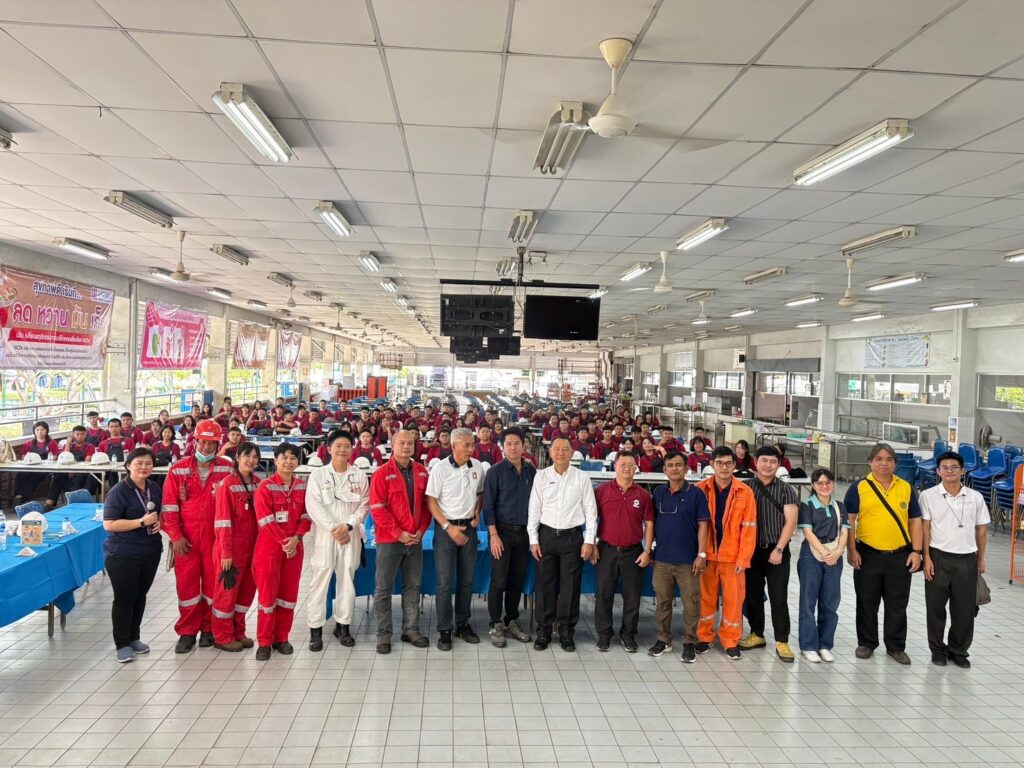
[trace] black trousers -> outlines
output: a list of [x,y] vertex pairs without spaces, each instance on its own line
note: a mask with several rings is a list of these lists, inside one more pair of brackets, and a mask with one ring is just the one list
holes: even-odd
[[636,640],[643,584],[643,570],[635,561],[643,553],[643,547],[639,543],[632,547],[621,549],[603,542],[599,542],[599,558],[596,569],[595,628],[598,640],[610,641],[613,631],[613,606],[617,583],[621,577],[623,608],[620,636],[624,639]]
[[64,475],[51,474],[32,472],[23,472],[16,475],[14,493],[16,497],[23,497],[19,503],[25,503],[32,500],[40,484],[45,480],[49,479],[47,499],[55,505],[63,489],[63,481]]
[[567,530],[560,534],[548,526],[540,525],[538,540],[543,556],[538,564],[536,586],[536,611],[539,637],[550,641],[556,617],[560,627],[560,638],[573,639],[575,627],[578,622],[583,566],[583,561],[580,556],[583,543],[582,528]]
[[858,542],[856,546],[862,561],[861,568],[854,570],[854,583],[856,595],[856,622],[858,645],[874,650],[879,646],[878,623],[878,611],[880,603],[884,601],[883,640],[887,651],[904,651],[906,646],[907,626],[907,616],[906,611],[909,600],[912,576],[906,563],[910,550],[905,548],[889,553],[879,551]]
[[[976,608],[976,596],[978,573],[978,553],[960,554],[948,553],[932,548],[929,553],[935,569],[934,580],[925,582],[925,594],[928,642],[932,654],[956,656],[966,658],[973,639]],[[950,626],[947,644],[945,634],[947,603],[949,607]]]
[[763,547],[757,546],[754,551],[750,568],[745,572],[746,611],[751,633],[764,637],[765,631],[765,616],[763,596],[766,586],[770,603],[774,637],[775,642],[788,643],[791,626],[788,601],[788,589],[790,577],[790,551],[788,546],[784,548],[781,564],[773,565],[768,560],[775,546]]
[[106,556],[105,561],[105,569],[112,585],[114,596],[111,613],[114,643],[117,649],[130,645],[131,641],[140,640],[140,628],[145,609],[147,594],[153,582],[161,560],[162,552],[158,551],[143,558],[129,558]]
[[519,618],[519,612],[528,561],[530,557],[529,538],[525,526],[514,526],[497,523],[496,528],[504,547],[502,558],[491,560],[491,580],[487,599],[490,622],[492,626],[501,621],[506,625]]

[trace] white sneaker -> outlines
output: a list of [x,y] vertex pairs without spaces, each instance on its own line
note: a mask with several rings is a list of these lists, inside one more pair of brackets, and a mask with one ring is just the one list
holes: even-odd
[[808,661],[812,663],[820,663],[822,659],[818,652],[807,650],[802,651],[802,656]]
[[834,656],[831,650],[827,649],[821,649],[818,651],[818,655],[823,662],[831,663],[834,662]]

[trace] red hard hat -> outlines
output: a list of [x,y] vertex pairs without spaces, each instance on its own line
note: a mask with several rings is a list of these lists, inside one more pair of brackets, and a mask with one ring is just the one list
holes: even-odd
[[195,439],[198,441],[206,440],[211,441],[219,441],[222,439],[223,431],[219,423],[211,419],[200,421],[195,430]]

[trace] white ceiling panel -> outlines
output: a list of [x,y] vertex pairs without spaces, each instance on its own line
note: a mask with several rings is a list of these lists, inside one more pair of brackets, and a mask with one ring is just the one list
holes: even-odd
[[[560,182],[554,179],[536,179],[491,177],[487,185],[486,198],[486,206],[493,207],[534,209],[543,209],[548,207]],[[574,182],[578,184],[585,184],[589,182]],[[575,183],[565,181],[566,185]]]
[[644,176],[647,171],[662,158],[674,143],[674,139],[661,139],[632,135],[621,141],[604,139],[595,135],[590,135],[583,143],[572,165],[569,177],[575,179],[606,179],[635,181]]
[[955,0],[927,0],[923,2],[892,3],[887,0],[859,0],[855,4],[843,0],[814,0],[772,44],[760,59],[760,63],[783,65],[848,67],[867,67],[912,36],[953,4]]
[[167,154],[179,160],[190,160],[214,162],[245,163],[247,158],[207,114],[176,112],[164,112],[148,110],[117,110],[116,115],[133,127]]
[[744,212],[745,217],[772,219],[798,219],[832,204],[846,197],[846,193],[814,190],[791,189],[781,191],[764,202]]
[[226,197],[218,195],[209,195],[173,193],[165,195],[172,203],[178,206],[186,213],[196,217],[205,218],[241,219],[247,218],[245,212]]
[[479,207],[483,205],[486,182],[485,176],[466,176],[416,173],[415,181],[420,201],[425,205],[429,204]]
[[995,197],[1017,195],[1024,192],[1024,167],[1018,162],[994,173],[960,185],[954,186],[944,191],[944,194]]
[[764,143],[703,140],[681,142],[645,176],[645,181],[654,181],[684,183],[713,183],[737,167],[765,146]]
[[[32,161],[80,186],[93,186],[111,189],[131,188],[137,185],[137,181],[99,158],[85,155],[53,155],[37,154],[32,156]],[[44,184],[53,183],[48,181],[35,182]]]
[[889,195],[869,193],[855,193],[833,204],[803,216],[805,220],[828,222],[859,222],[880,214],[911,204],[921,198],[915,195]]
[[44,3],[26,2],[19,0],[1,0],[0,5],[0,21],[15,21],[52,24],[63,24],[89,26],[110,26],[110,21],[100,8],[90,3],[83,3],[78,0],[50,0]]
[[384,45],[398,47],[499,52],[502,48],[509,11],[508,0],[432,0],[428,3],[399,0],[373,0],[373,9]]
[[950,196],[928,196],[909,204],[878,213],[864,218],[865,221],[883,224],[898,223],[902,225],[912,225],[927,221],[935,221],[946,215],[969,209],[986,202],[986,198],[974,198]]
[[723,217],[736,216],[776,194],[779,190],[748,187],[714,186],[701,193],[679,209],[678,213],[690,215],[703,215],[711,217]]
[[266,176],[289,197],[322,200],[350,200],[335,170],[325,169],[283,166],[269,166],[264,169]]
[[28,191],[50,198],[61,208],[71,210],[90,212],[111,210],[111,206],[102,199],[106,191],[88,189],[80,187],[53,186],[39,186],[35,187],[28,187]]
[[[957,226],[978,227],[1014,219],[1024,215],[1024,200],[1006,199],[989,201],[982,204],[959,212],[936,217],[935,223],[951,226]],[[1020,185],[1024,188],[1024,179]]]
[[[490,170],[491,175],[510,176],[535,177],[539,174],[533,168],[542,135],[539,129],[535,131],[519,130],[499,130],[495,134]],[[556,174],[557,178],[563,174]]]
[[373,44],[374,40],[366,3],[361,0],[292,0],[286,3],[273,2],[269,3],[258,0],[231,0],[248,28],[255,37],[336,43]]
[[621,213],[609,213],[593,231],[593,235],[603,235],[626,236],[633,238],[645,236],[649,232],[665,220],[665,216],[661,214]]
[[412,175],[407,173],[352,170],[341,171],[341,176],[353,199],[359,201],[393,203],[417,203],[416,190],[412,180]]
[[698,66],[641,62],[633,62],[622,77],[618,92],[623,98],[630,111],[639,121],[639,132],[677,137],[684,133],[738,76],[742,68],[723,66]]
[[226,195],[242,195],[276,197],[281,195],[281,191],[267,176],[261,169],[253,166],[221,163],[205,163],[192,162],[184,164],[191,172],[202,179],[214,190]]
[[231,196],[231,200],[242,209],[249,213],[252,218],[262,221],[268,220],[281,221],[307,221],[313,214],[312,210],[307,213],[299,208],[293,200],[284,198],[273,198],[242,196]]
[[994,172],[1014,163],[1018,159],[1004,154],[958,151],[945,153],[906,172],[874,186],[871,191],[880,192],[920,194],[932,194],[940,191]]
[[683,205],[707,188],[703,185],[678,184],[642,182],[634,186],[615,208],[616,212],[649,213],[674,213]]
[[615,206],[632,186],[627,182],[608,182],[604,183],[595,181],[567,180],[562,183],[555,198],[551,203],[551,208],[558,210],[597,211],[606,211]]
[[398,125],[322,121],[311,121],[311,128],[334,167],[371,170],[408,171],[405,150]]
[[650,15],[652,3],[648,0],[562,0],[554,4],[546,0],[517,0],[509,46],[511,52],[558,56],[583,57],[596,57],[600,55],[597,46],[602,39],[616,36],[635,39]]
[[601,221],[606,214],[600,213],[550,210],[540,218],[537,228],[537,233],[560,234],[589,234]]
[[455,128],[411,125],[404,128],[414,172],[473,174],[483,175],[487,173],[493,142],[493,131],[481,128]]
[[501,57],[495,54],[391,49],[387,53],[387,61],[401,119],[405,123],[429,125],[446,125],[488,127],[494,124],[501,65]]
[[3,31],[0,35],[0,68],[6,72],[17,72],[19,76],[3,78],[0,82],[0,100],[9,103],[25,103],[79,105],[96,105],[96,100],[69,82],[41,58]]
[[360,203],[360,210],[369,225],[375,227],[381,226],[388,227],[424,227],[424,221],[418,205],[379,203],[365,203]]
[[448,206],[434,206],[424,205],[422,213],[427,227],[435,229],[466,229],[479,230],[482,216],[482,208],[476,207]]
[[45,155],[35,155],[28,157],[22,157],[12,152],[1,152],[0,157],[0,180],[6,183],[29,185],[54,186],[72,186],[73,182],[67,175],[49,170],[49,166],[46,161],[53,156]]
[[915,147],[953,148],[987,135],[1024,117],[1024,81],[983,80],[922,117],[914,126],[916,135],[908,144]]
[[162,157],[167,156],[151,142],[110,112],[103,112],[95,107],[40,105],[20,105],[21,112],[56,134],[61,136],[91,154],[133,157]]
[[104,160],[115,168],[141,183],[147,188],[155,191],[189,193],[214,193],[218,191],[201,177],[181,163],[175,160],[119,157],[105,157]]
[[244,34],[244,30],[225,0],[175,0],[174,13],[168,13],[167,4],[162,0],[95,0],[121,26],[126,28],[207,34],[223,36]]
[[539,132],[543,129],[562,101],[583,101],[589,113],[593,115],[608,93],[610,82],[610,70],[602,60],[552,58],[528,56],[509,56],[502,89],[498,126],[502,128],[524,129]]

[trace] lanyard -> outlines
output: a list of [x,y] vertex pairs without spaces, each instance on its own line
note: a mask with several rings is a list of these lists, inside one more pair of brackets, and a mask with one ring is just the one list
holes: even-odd
[[[248,508],[254,508],[254,492],[255,484],[247,483],[241,475],[242,474],[235,472],[241,482],[243,487],[244,488],[248,498]],[[250,477],[255,477],[251,472]]]
[[960,516],[957,518],[955,507],[950,501],[951,494],[943,492],[943,497],[946,504],[958,525],[959,528],[963,528],[964,525],[966,497],[961,488],[961,492],[957,495],[952,497],[960,500]]
[[130,486],[139,500],[144,511],[144,515],[155,509],[155,505],[151,500],[148,486],[148,482],[145,492],[145,495],[139,490],[137,485],[128,478],[124,481]]

